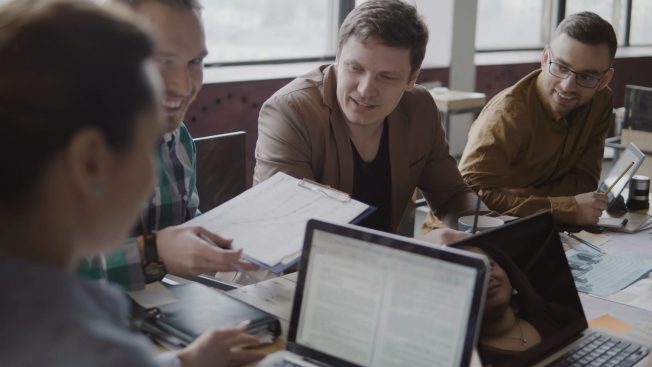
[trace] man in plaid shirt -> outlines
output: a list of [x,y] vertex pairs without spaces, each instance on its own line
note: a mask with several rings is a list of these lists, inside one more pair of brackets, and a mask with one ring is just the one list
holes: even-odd
[[[115,253],[105,255],[105,263],[82,264],[80,271],[92,277],[107,277],[110,281],[121,285],[128,290],[136,290],[144,287],[145,282],[158,280],[165,274],[165,270],[178,275],[193,275],[235,270],[233,264],[237,262],[242,268],[252,270],[256,266],[240,260],[241,250],[231,249],[231,242],[201,227],[183,227],[177,226],[197,215],[199,202],[196,185],[196,148],[191,136],[182,120],[191,102],[195,99],[203,81],[203,60],[207,53],[199,0],[114,0],[125,3],[146,19],[150,24],[157,41],[156,60],[165,85],[164,108],[167,129],[155,148],[159,167],[159,179],[151,198],[145,205],[132,237]],[[148,273],[148,263],[164,264],[165,268],[152,274]],[[203,239],[209,238],[216,246]],[[106,273],[99,269],[106,267]]]

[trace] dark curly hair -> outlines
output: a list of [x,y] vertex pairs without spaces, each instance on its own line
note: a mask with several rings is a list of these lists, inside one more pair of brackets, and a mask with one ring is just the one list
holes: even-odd
[[0,136],[4,137],[0,149],[4,177],[0,191],[0,206],[7,208],[14,207],[21,203],[29,193],[50,159],[59,151],[63,149],[74,134],[85,127],[95,127],[102,131],[109,146],[116,151],[121,151],[130,145],[135,128],[135,116],[156,103],[151,83],[145,71],[144,61],[153,54],[153,42],[148,33],[139,26],[130,10],[120,5],[105,7],[84,0],[14,0],[0,7]]

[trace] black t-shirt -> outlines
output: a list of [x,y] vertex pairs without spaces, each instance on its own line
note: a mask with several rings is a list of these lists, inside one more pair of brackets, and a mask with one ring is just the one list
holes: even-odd
[[369,162],[365,162],[360,155],[353,143],[351,143],[352,147],[354,164],[353,189],[352,198],[362,202],[376,207],[376,210],[358,224],[365,227],[385,231],[393,232],[395,230],[390,228],[391,202],[391,175],[389,155],[389,148],[387,120],[385,120],[381,139],[379,149],[375,158]]

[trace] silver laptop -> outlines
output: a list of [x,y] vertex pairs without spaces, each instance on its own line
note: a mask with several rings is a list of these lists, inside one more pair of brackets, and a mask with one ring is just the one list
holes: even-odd
[[496,366],[639,366],[648,363],[649,347],[604,332],[589,329],[568,263],[551,213],[543,213],[524,218],[451,245],[488,256],[492,266],[483,315],[483,321],[478,342],[478,349],[482,363]]
[[[627,147],[621,154],[609,172],[600,183],[598,191],[604,192],[615,183],[616,183],[608,194],[609,200],[608,210],[604,212],[598,224],[612,230],[632,233],[646,228],[652,224],[652,217],[642,213],[630,212],[625,212],[623,199],[619,199],[619,197],[627,186],[631,178],[637,171],[642,164],[645,158],[645,154],[634,144],[630,143]],[[634,163],[633,165],[619,181],[618,179],[630,163]],[[620,225],[613,226],[614,220],[617,220]],[[623,206],[619,211],[617,206]]]
[[[609,209],[613,208],[616,204],[617,197],[621,194],[631,178],[636,172],[642,164],[645,158],[645,154],[633,143],[629,143],[625,150],[620,154],[618,159],[604,178],[599,185],[598,191],[604,192],[618,180],[616,184],[609,193]],[[635,164],[625,174],[619,181],[618,179],[625,168],[632,162]]]
[[291,319],[286,351],[274,353],[257,365],[265,366],[465,366],[469,364],[479,325],[488,268],[486,257],[440,246],[436,248],[411,239],[351,225],[335,225],[311,219],[307,226]]

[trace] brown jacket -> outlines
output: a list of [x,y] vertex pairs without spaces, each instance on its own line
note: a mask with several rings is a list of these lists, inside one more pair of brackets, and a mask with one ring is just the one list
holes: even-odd
[[[258,139],[256,147],[256,164],[254,174],[254,185],[270,177],[279,170],[298,178],[308,178],[348,193],[352,193],[353,185],[354,163],[351,143],[343,116],[336,98],[336,77],[334,67],[326,65],[292,81],[267,100],[260,111]],[[396,109],[388,116],[390,163],[392,192],[391,205],[391,227],[396,229],[416,187],[420,188],[431,208],[450,228],[457,228],[457,217],[474,211],[477,197],[464,183],[449,150],[436,106],[428,91],[420,86],[405,93]]]
[[554,119],[551,111],[541,100],[536,84],[540,69],[529,74],[514,85],[497,94],[485,107],[471,127],[469,138],[460,163],[460,169],[467,184],[478,193],[492,210],[511,215],[524,216],[550,209],[557,221],[574,224],[577,210],[574,195],[596,190],[600,176],[605,138],[612,121],[612,91],[608,88],[598,91],[588,103],[560,119]]

